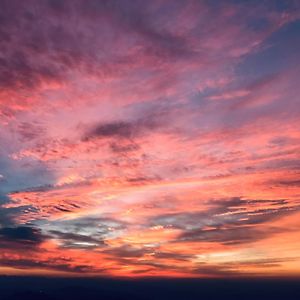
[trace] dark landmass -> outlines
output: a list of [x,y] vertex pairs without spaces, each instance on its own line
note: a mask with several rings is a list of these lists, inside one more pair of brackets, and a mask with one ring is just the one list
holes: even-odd
[[123,299],[138,300],[194,300],[203,299],[207,300],[216,299],[267,299],[300,300],[300,279],[191,279],[154,279],[132,280],[98,279],[84,278],[51,278],[29,277],[1,276],[0,279],[0,299],[3,300],[59,300],[66,299],[75,300],[79,299],[88,300],[119,300]]

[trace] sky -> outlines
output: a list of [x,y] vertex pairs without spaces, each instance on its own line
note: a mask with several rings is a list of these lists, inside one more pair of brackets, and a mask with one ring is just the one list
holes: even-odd
[[300,1],[270,1],[212,1],[65,0],[30,0],[26,1],[0,0],[0,274],[24,275],[127,277],[259,277],[300,275],[300,38]]

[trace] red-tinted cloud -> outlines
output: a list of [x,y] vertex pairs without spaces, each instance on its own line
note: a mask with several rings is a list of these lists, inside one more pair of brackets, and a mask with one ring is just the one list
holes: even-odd
[[299,5],[291,0],[284,8],[276,2],[250,3],[195,1],[79,1],[3,1],[0,14],[0,145],[0,273],[91,275],[120,276],[163,276],[192,277],[284,275],[299,275],[299,189],[300,151],[299,67]]

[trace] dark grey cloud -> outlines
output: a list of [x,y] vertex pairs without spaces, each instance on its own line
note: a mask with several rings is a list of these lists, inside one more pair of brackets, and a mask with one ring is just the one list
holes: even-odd
[[[282,231],[284,229],[270,227],[266,228],[260,228],[260,225],[270,221],[287,215],[300,209],[299,205],[290,206],[286,200],[272,200],[244,199],[236,197],[236,198],[218,200],[209,202],[210,206],[207,210],[196,212],[191,212],[160,215],[151,219],[149,224],[152,226],[160,225],[166,227],[176,228],[183,231],[177,238],[178,241],[219,242],[225,244],[232,244],[247,243],[262,239],[268,236]],[[271,208],[258,209],[255,205],[260,204],[269,204]]]
[[71,220],[60,221],[58,220],[54,222],[44,221],[37,221],[38,225],[43,229],[49,238],[59,239],[60,247],[64,248],[85,249],[92,249],[106,246],[105,240],[119,236],[123,230],[125,230],[127,225],[123,222],[111,218],[97,217],[84,217]]
[[47,236],[42,233],[40,229],[30,226],[19,226],[15,225],[14,227],[4,227],[0,228],[0,248],[5,249],[11,249],[16,250],[21,247],[25,249],[32,248],[32,249],[37,247],[44,241],[48,238]]
[[166,252],[156,251],[154,255],[155,258],[164,260],[164,259],[168,260],[169,259],[180,261],[188,261],[192,259],[193,257],[193,255],[184,254],[178,253],[174,253]]
[[133,121],[119,121],[107,123],[99,124],[93,128],[84,135],[83,140],[86,141],[95,138],[116,138],[133,139],[137,137],[152,131],[160,127],[161,123],[154,118],[150,118],[146,119],[140,119]]
[[109,122],[94,124],[90,126],[83,135],[82,138],[85,141],[97,138],[113,138],[115,139],[110,145],[113,152],[130,152],[139,149],[139,144],[133,139],[147,135],[155,131],[161,131],[171,133],[175,130],[178,133],[177,129],[172,128],[172,119],[178,117],[178,110],[183,109],[181,105],[176,103],[174,104],[167,101],[162,101],[158,103],[155,100],[154,102],[133,104],[126,107],[126,111],[129,116],[126,120],[118,120]]
[[21,226],[17,227],[6,227],[0,228],[0,236],[5,239],[17,241],[35,243],[39,243],[43,240],[42,237],[41,232],[39,229],[31,227],[25,226]]
[[62,245],[62,247],[66,248],[87,249],[91,249],[105,246],[105,244],[104,240],[99,239],[99,238],[94,237],[87,235],[82,234],[78,234],[71,232],[64,232],[56,230],[52,230],[48,232],[56,239],[61,241]]
[[89,132],[85,138],[85,140],[88,140],[94,137],[114,137],[131,138],[137,134],[137,133],[140,129],[137,124],[132,123],[123,121],[119,121],[121,122],[114,122],[103,124],[98,125],[90,132]]
[[[146,260],[137,260],[136,257],[114,257],[115,261],[116,261],[124,265],[132,265],[141,266],[152,267],[148,271],[155,269],[166,270],[174,270],[183,272],[187,272],[186,268],[178,266],[165,263],[163,261],[153,260],[152,259]],[[145,270],[146,274],[147,270]]]
[[140,248],[133,247],[129,244],[125,244],[119,247],[111,248],[104,249],[102,252],[110,255],[115,258],[120,259],[131,259],[138,258],[142,257],[147,254],[151,254],[152,257],[155,258],[157,263],[159,262],[163,262],[163,260],[168,259],[176,260],[181,261],[187,261],[193,257],[192,255],[183,254],[177,253],[173,253],[161,251],[159,250],[159,246],[144,247]]
[[[270,258],[252,259],[241,261],[234,261],[223,263],[214,264],[203,262],[198,263],[196,267],[191,271],[195,274],[201,274],[224,277],[225,276],[230,277],[251,276],[261,274],[261,267],[268,268],[273,268],[280,267],[282,263],[290,261],[297,261],[299,257],[283,257],[281,258]],[[247,272],[243,271],[243,268],[250,266],[253,268],[252,271],[247,270]],[[257,271],[254,270],[257,268]]]
[[254,228],[251,226],[245,226],[227,228],[203,229],[188,230],[182,233],[179,237],[179,241],[187,241],[210,242],[217,242],[228,245],[235,245],[243,243],[248,243],[263,239],[271,235],[272,234],[282,232],[282,229],[271,229],[267,230],[267,229],[262,230]]
[[24,259],[17,259],[1,258],[0,260],[0,264],[1,266],[5,266],[12,267],[20,269],[28,269],[37,268],[41,269],[54,270],[68,272],[77,272],[81,273],[94,271],[92,270],[94,269],[90,267],[85,265],[80,265],[74,266],[70,260],[61,258],[56,260],[48,260],[42,261],[44,260]]
[[151,252],[152,251],[151,249],[143,248],[135,248],[129,245],[122,245],[124,246],[114,248],[110,248],[103,251],[103,253],[105,253],[114,256],[112,257],[125,258],[138,258],[143,256],[147,253]]
[[104,253],[112,255],[113,257],[122,258],[137,258],[142,257],[146,254],[151,254],[151,256],[157,260],[157,263],[161,260],[160,262],[162,262],[169,259],[181,261],[187,261],[194,257],[192,255],[176,253],[165,252],[161,251],[155,247],[151,247],[135,248],[129,245],[123,245],[123,246],[115,248],[106,249],[102,252]]
[[103,230],[107,230],[109,228],[122,229],[126,228],[126,223],[120,221],[112,218],[106,217],[96,217],[92,216],[94,217],[86,217],[78,218],[73,220],[67,221],[56,222],[56,224],[62,225],[62,227],[68,228],[72,228],[76,230],[85,229],[93,229],[93,228],[99,232],[103,229]]
[[128,143],[120,143],[120,140],[118,143],[114,142],[113,141],[110,145],[110,148],[112,152],[118,154],[123,153],[127,153],[136,151],[140,149],[140,146],[136,143],[132,142]]

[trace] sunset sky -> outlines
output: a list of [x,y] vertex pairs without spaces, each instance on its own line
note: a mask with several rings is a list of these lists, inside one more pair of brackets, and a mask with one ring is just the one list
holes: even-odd
[[300,0],[280,1],[154,0],[68,0],[0,0],[0,274],[25,275],[130,277],[166,277],[300,276],[300,4]]

